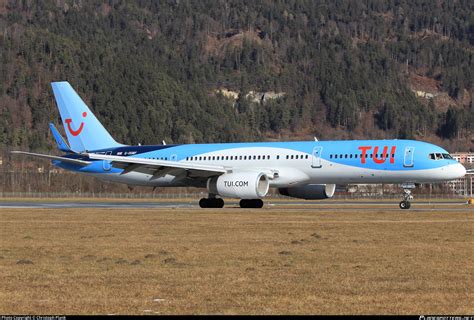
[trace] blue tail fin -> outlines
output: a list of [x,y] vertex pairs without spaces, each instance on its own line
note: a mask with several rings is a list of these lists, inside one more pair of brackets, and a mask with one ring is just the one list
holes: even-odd
[[60,151],[74,153],[74,152],[65,141],[59,132],[56,128],[53,123],[50,123],[49,125],[53,135],[57,144],[57,146]]
[[90,110],[80,97],[74,90],[68,82],[54,82],[51,83],[56,101],[59,109],[68,141],[72,149],[78,152],[90,151],[116,147],[123,146],[116,142]]

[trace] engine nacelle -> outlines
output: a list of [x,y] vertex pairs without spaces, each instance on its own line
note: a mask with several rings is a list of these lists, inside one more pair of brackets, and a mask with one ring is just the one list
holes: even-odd
[[220,176],[208,179],[207,186],[209,193],[227,197],[243,199],[259,199],[265,196],[269,189],[269,179],[264,173],[252,172],[235,172],[231,173],[227,173]]
[[286,188],[279,188],[279,193],[286,196],[308,200],[318,200],[330,198],[333,196],[336,188],[336,184],[308,184],[308,185]]

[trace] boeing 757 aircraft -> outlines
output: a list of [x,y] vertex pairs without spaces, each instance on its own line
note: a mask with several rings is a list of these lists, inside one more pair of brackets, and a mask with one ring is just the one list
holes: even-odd
[[447,151],[433,144],[410,140],[374,140],[226,143],[171,145],[132,146],[119,144],[102,125],[68,82],[53,82],[52,86],[69,144],[61,136],[52,123],[50,127],[60,150],[66,154],[59,156],[47,155],[18,151],[14,153],[50,159],[55,166],[68,170],[93,176],[104,180],[134,185],[157,187],[182,187],[187,186],[207,188],[209,196],[200,200],[199,205],[203,208],[223,208],[225,198],[239,198],[241,208],[259,208],[263,206],[262,198],[266,196],[270,187],[278,188],[279,193],[291,197],[311,200],[331,198],[334,194],[336,184],[400,184],[404,190],[400,208],[410,209],[411,189],[418,183],[434,183],[463,177],[467,170],[451,157]]

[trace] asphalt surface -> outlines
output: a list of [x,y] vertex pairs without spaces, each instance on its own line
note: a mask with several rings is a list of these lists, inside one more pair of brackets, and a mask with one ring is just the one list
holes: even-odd
[[[137,201],[123,201],[52,201],[0,201],[0,208],[46,209],[63,208],[94,208],[117,209],[128,209],[193,208],[200,209],[198,205],[198,199],[183,202],[173,201],[154,202],[146,201],[141,202]],[[360,210],[362,206],[369,211],[384,209],[385,210],[400,210],[398,206],[398,201],[388,202],[373,201],[369,202],[351,201],[327,201],[315,202],[311,201],[305,202],[288,201],[290,202],[266,200],[264,208],[278,209],[279,210],[288,210],[287,205],[296,206],[291,209],[306,210],[314,210],[319,207],[338,211],[349,211]],[[453,202],[438,202],[421,201],[412,203],[411,211],[424,210],[447,211],[474,211],[474,206],[468,206],[465,201]],[[226,201],[226,208],[238,208],[238,201]],[[432,205],[435,207],[426,208],[425,205]]]

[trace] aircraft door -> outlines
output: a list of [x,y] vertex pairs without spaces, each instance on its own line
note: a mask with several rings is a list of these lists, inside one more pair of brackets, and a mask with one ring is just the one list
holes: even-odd
[[414,149],[416,148],[409,146],[411,147],[406,147],[404,153],[404,161],[403,163],[404,167],[413,167],[414,165]]
[[[111,161],[107,160],[103,160],[102,162],[103,170],[106,171],[110,171],[112,166],[111,165]],[[107,150],[106,155],[111,155],[112,152]]]
[[314,147],[312,155],[312,168],[320,168],[322,167],[321,156],[323,147]]

